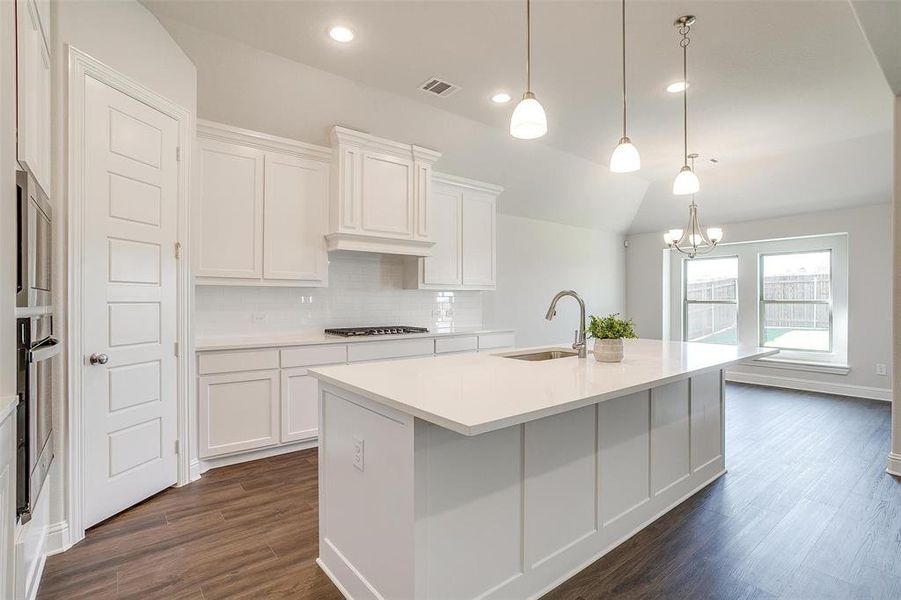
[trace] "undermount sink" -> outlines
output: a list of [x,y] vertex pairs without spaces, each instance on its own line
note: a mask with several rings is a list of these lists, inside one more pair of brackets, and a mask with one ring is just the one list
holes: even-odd
[[578,356],[578,351],[574,350],[560,349],[549,349],[545,350],[516,354],[510,354],[502,355],[506,358],[528,361],[544,361]]

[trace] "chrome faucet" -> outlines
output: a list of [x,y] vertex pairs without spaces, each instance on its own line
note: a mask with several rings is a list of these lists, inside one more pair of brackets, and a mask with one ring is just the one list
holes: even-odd
[[584,302],[577,292],[570,290],[565,290],[556,294],[551,303],[545,318],[550,321],[556,316],[556,306],[559,300],[566,296],[571,296],[579,303],[580,311],[580,318],[579,329],[575,332],[575,336],[572,348],[577,351],[580,358],[587,358],[587,351],[585,335],[586,326],[585,323],[585,306]]

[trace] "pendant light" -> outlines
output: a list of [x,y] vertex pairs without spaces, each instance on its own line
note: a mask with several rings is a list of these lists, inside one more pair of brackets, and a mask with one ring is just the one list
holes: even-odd
[[[672,229],[664,234],[664,240],[668,247],[685,255],[691,259],[695,257],[712,251],[723,238],[723,232],[721,228],[715,227],[708,228],[706,232],[702,229],[698,216],[698,208],[695,201],[693,193],[689,209],[689,220],[686,229]],[[691,161],[691,168],[694,169],[694,161],[699,154],[691,154],[687,156]]]
[[610,158],[610,171],[617,173],[624,173],[637,171],[640,167],[640,157],[637,149],[631,142],[626,130],[627,120],[626,71],[626,22],[625,18],[626,0],[622,0],[622,87],[623,109],[623,134]]
[[[698,178],[693,169],[688,162],[689,157],[687,147],[687,92],[688,86],[682,91],[683,97],[683,155],[684,159],[682,168],[676,177],[673,184],[673,195],[687,195],[696,193],[700,186]],[[687,48],[690,42],[688,35],[690,28],[697,20],[693,15],[679,17],[674,23],[682,37],[680,44],[683,54],[683,81],[688,83],[687,72]]]
[[527,20],[527,51],[526,60],[527,82],[526,91],[512,114],[510,125],[510,134],[514,137],[520,139],[535,139],[544,136],[547,131],[547,119],[543,108],[537,100],[531,90],[531,0],[527,0],[526,14]]

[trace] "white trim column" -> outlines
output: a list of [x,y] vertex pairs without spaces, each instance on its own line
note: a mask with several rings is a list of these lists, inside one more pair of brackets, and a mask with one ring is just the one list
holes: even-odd
[[[893,359],[892,380],[893,390],[901,390],[901,95],[895,98],[894,125],[894,186],[893,209],[893,271],[894,275],[893,296]],[[893,392],[891,449],[887,461],[887,472],[901,477],[901,394]]]

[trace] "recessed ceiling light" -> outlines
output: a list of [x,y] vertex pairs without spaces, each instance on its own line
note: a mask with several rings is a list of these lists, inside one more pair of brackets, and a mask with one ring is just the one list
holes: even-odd
[[510,94],[503,92],[494,94],[491,98],[492,102],[499,104],[504,104],[510,102],[511,98]]
[[334,26],[329,31],[330,37],[334,40],[341,43],[346,43],[351,41],[354,39],[355,35],[353,31],[347,27],[343,26]]
[[670,84],[666,87],[666,91],[670,93],[681,93],[691,85],[683,81],[678,81]]

